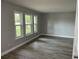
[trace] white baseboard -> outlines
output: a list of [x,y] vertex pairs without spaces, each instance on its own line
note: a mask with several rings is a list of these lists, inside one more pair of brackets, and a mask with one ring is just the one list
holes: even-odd
[[38,37],[41,35],[53,36],[62,37],[71,38],[75,38],[72,36],[67,36],[61,35],[57,35],[45,34],[41,34],[39,35],[38,35],[35,37],[29,40],[27,40],[24,42],[8,50],[1,53],[1,56],[3,56],[8,53],[12,51],[21,46],[25,44]]
[[43,35],[52,36],[61,37],[70,38],[74,38],[74,36],[73,36],[61,35],[49,34],[41,34]]
[[14,47],[8,50],[1,53],[1,56],[3,56],[10,52],[23,45],[27,43],[36,38],[40,36],[41,35],[37,35],[37,36],[29,40],[27,40],[24,42],[18,45],[17,45]]

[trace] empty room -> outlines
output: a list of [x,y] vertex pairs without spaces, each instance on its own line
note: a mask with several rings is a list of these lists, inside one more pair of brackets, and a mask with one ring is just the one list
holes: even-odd
[[76,25],[77,19],[77,13],[76,9],[77,0],[2,0],[1,3],[1,59],[73,59],[71,58],[76,59],[78,58],[77,47],[77,23]]

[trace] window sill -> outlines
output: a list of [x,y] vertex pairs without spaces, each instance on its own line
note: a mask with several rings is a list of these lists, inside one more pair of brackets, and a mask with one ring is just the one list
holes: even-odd
[[38,33],[39,32],[34,32],[34,34]]
[[[39,33],[37,32],[33,32],[35,33],[30,33],[26,34],[25,38],[26,37],[27,37],[34,34]],[[15,40],[18,40],[24,38],[24,36],[20,37],[15,38]]]
[[25,37],[31,36],[29,35],[33,35],[33,33],[29,33],[25,35],[27,36]]
[[22,37],[18,37],[14,40],[18,40],[24,38],[23,36]]
[[39,33],[37,32],[33,32],[35,33],[30,33],[26,34],[26,38],[27,37],[34,34]]

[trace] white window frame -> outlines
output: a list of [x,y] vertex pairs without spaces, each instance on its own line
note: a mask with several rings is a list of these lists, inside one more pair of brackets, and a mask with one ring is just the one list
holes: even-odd
[[[24,37],[23,26],[23,13],[19,11],[14,11],[14,19],[15,31],[15,39],[19,39]],[[16,25],[15,22],[15,13],[16,13],[20,14],[22,21],[20,25]],[[17,38],[16,32],[17,34],[16,30],[16,26],[21,26],[21,36],[18,36]]]
[[[36,30],[37,30],[36,32],[34,27],[34,33],[37,33],[38,31],[38,17],[39,16],[35,15],[33,17],[33,24],[34,22],[33,27],[36,25]],[[34,17],[37,17],[37,23],[35,25],[34,21]]]
[[[25,23],[25,35],[28,36],[30,35],[33,34],[33,19],[32,19],[32,15],[31,14],[27,14],[26,12],[24,16],[27,15],[31,16],[31,21],[32,21],[32,23],[31,24],[27,24]],[[26,26],[29,25],[31,26],[31,33],[28,33],[26,34]],[[24,17],[24,19],[26,18]],[[26,22],[26,21],[25,21]]]

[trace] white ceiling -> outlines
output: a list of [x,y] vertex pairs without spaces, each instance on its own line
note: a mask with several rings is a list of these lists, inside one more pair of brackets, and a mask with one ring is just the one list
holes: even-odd
[[76,9],[76,0],[7,0],[7,1],[20,5],[24,7],[27,7],[34,10],[41,12],[69,12],[77,10]]

